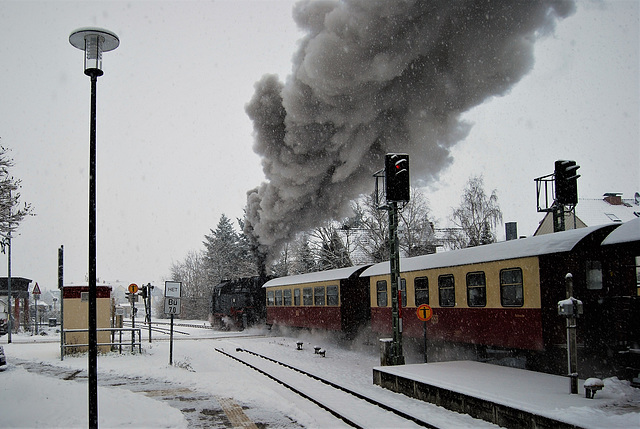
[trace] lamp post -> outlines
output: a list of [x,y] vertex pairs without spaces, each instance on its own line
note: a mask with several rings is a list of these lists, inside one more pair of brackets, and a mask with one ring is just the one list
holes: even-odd
[[116,49],[119,45],[119,38],[111,31],[99,28],[84,28],[73,31],[69,37],[69,43],[84,52],[84,73],[91,78],[90,148],[89,189],[89,292],[88,315],[88,342],[89,346],[88,361],[89,393],[89,427],[98,428],[97,372],[97,315],[96,292],[97,287],[96,262],[96,94],[97,78],[103,75],[102,66],[102,53]]

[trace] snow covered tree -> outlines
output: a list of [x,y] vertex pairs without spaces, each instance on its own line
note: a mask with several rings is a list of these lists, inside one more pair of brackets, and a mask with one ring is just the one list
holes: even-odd
[[317,228],[310,234],[314,240],[315,244],[315,252],[319,270],[327,270],[348,267],[353,265],[348,251],[338,233],[336,225],[328,221],[325,225]]
[[14,232],[25,217],[29,215],[33,215],[33,209],[30,203],[24,203],[21,207],[20,202],[21,195],[18,191],[21,187],[21,181],[16,179],[10,175],[10,168],[14,166],[13,159],[8,155],[9,149],[0,146],[0,234],[5,237]]
[[316,271],[317,265],[309,243],[309,235],[305,233],[300,235],[293,245],[293,259],[289,273],[290,275],[307,273]]
[[237,233],[231,221],[226,215],[222,214],[215,230],[211,230],[211,235],[205,235],[205,240],[203,243],[205,247],[205,262],[208,273],[209,282],[213,285],[217,284],[222,280],[256,275],[257,271],[253,261],[249,243],[244,236]]
[[495,242],[495,235],[494,230],[496,226],[502,223],[502,213],[499,207],[496,190],[492,191],[490,196],[487,196],[484,190],[483,176],[473,176],[469,178],[462,197],[460,206],[453,211],[450,219],[455,226],[461,229],[461,234],[464,239],[461,243],[460,237],[450,237],[449,243],[455,248],[466,247],[471,247],[489,243]]

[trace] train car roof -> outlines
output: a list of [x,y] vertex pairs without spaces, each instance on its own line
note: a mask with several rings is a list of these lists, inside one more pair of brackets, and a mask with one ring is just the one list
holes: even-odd
[[[477,263],[565,252],[572,250],[579,242],[593,232],[612,225],[602,225],[592,227],[582,228],[561,232],[502,242],[479,246],[408,258],[400,258],[400,272],[407,272],[433,268],[454,266]],[[390,274],[390,265],[388,261],[375,264],[363,272],[361,276],[372,276]]]
[[640,218],[636,218],[626,222],[622,224],[614,230],[603,240],[602,245],[610,245],[614,244],[627,243],[636,241],[640,241]]
[[263,288],[287,285],[310,283],[337,280],[343,280],[348,278],[355,274],[359,274],[363,270],[371,265],[360,265],[356,266],[343,268],[316,272],[276,278],[264,283]]

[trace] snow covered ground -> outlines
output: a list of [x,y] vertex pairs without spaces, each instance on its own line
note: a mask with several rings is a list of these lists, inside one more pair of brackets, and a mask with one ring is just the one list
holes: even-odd
[[[298,334],[292,335],[269,333],[258,329],[238,333],[179,327],[179,331],[190,332],[189,336],[176,334],[173,349],[173,366],[169,366],[169,343],[165,334],[153,333],[153,342],[149,343],[143,330],[143,354],[112,353],[98,357],[98,380],[122,378],[122,384],[132,380],[147,380],[201,393],[216,404],[225,398],[231,398],[242,406],[246,415],[255,422],[272,428],[327,427],[345,427],[344,423],[252,370],[216,352],[215,347],[232,353],[238,348],[248,349],[281,360],[393,404],[399,404],[413,412],[428,416],[434,424],[444,428],[496,427],[490,424],[388,391],[372,384],[372,368],[379,365],[378,345],[370,342],[347,347],[324,335]],[[12,344],[6,344],[6,335],[1,340],[8,362],[6,370],[0,373],[0,427],[86,427],[88,403],[86,379],[68,381],[52,376],[52,372],[87,371],[87,355],[60,358],[59,337],[49,329],[49,335],[14,334]],[[100,387],[99,392],[99,427],[184,427],[193,426],[181,411],[164,401],[120,387]],[[609,379],[605,386],[587,406],[568,409],[566,413],[593,428],[627,428],[640,426],[640,391],[619,380]],[[317,345],[326,349],[326,357],[315,354],[312,348]],[[39,367],[48,368],[48,375],[32,372]],[[299,340],[304,342],[303,350],[295,350]]]

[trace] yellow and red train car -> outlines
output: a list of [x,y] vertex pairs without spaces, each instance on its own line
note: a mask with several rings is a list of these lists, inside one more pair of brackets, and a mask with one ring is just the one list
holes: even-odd
[[273,279],[265,283],[263,287],[266,291],[267,315],[267,324],[313,329],[319,329],[344,332],[349,335],[355,333],[360,326],[368,323],[370,314],[369,307],[369,283],[367,279],[360,277],[361,272],[366,269],[369,265],[358,266],[290,276]]
[[[566,274],[571,273],[573,280],[573,296],[583,301],[584,314],[579,318],[578,338],[583,356],[609,355],[629,351],[640,342],[636,322],[639,308],[637,274],[640,219],[628,223],[627,244],[614,240],[605,241],[621,225],[615,224],[580,229],[405,259],[400,260],[400,287],[403,335],[409,337],[422,337],[424,324],[417,318],[416,307],[427,303],[432,309],[432,319],[426,324],[429,340],[496,348],[524,350],[560,355],[566,339],[566,320],[558,315],[557,303],[566,298]],[[370,279],[371,325],[373,330],[383,335],[391,334],[391,308],[389,262],[372,265],[361,275]]]

